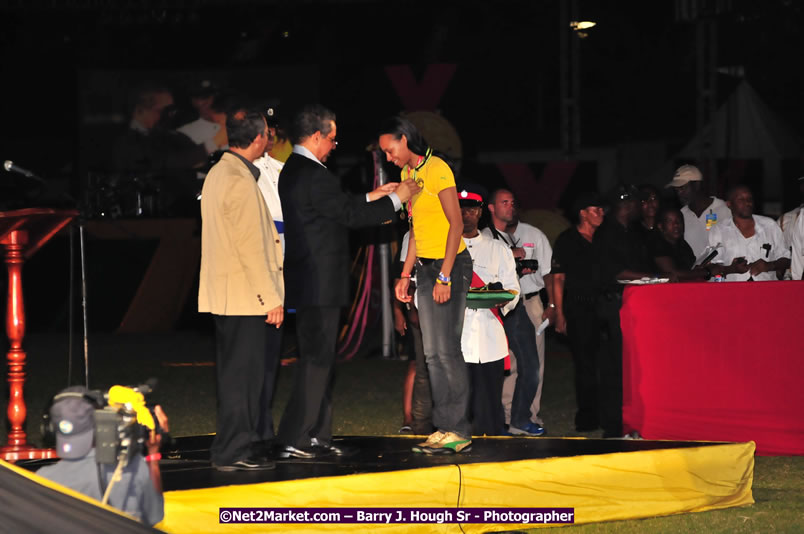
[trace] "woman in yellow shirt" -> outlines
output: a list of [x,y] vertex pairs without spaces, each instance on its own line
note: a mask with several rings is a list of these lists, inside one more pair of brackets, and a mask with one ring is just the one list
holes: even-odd
[[423,189],[409,201],[408,209],[411,225],[410,243],[400,279],[395,288],[396,298],[403,302],[410,302],[408,288],[412,271],[416,269],[416,297],[425,356],[431,385],[433,403],[432,420],[437,430],[424,442],[414,447],[413,451],[429,454],[449,454],[467,450],[471,444],[471,427],[467,415],[470,390],[469,379],[461,349],[461,336],[467,294],[471,280],[472,262],[461,236],[463,228],[454,175],[444,160],[434,155],[415,126],[403,117],[393,117],[385,122],[379,132],[379,144],[388,161],[400,167],[402,180],[415,180]]

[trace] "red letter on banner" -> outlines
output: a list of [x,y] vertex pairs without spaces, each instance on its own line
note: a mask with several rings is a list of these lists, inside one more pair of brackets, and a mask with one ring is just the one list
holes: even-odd
[[497,165],[506,182],[514,194],[517,202],[522,209],[551,209],[555,208],[577,167],[577,162],[569,161],[548,161],[545,166],[541,177],[537,179],[527,164],[513,163],[501,163]]
[[409,111],[432,111],[436,110],[457,67],[455,64],[430,64],[427,68],[420,83],[416,81],[411,67],[407,65],[386,66],[385,71],[402,102],[404,108]]

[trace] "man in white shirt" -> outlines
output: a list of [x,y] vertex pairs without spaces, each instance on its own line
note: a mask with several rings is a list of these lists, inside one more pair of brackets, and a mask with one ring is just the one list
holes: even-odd
[[[797,181],[799,186],[800,198],[802,202],[799,206],[785,213],[779,218],[778,223],[782,230],[786,243],[792,247],[793,243],[794,235],[798,226],[798,222],[804,212],[804,176],[800,176]],[[801,263],[801,259],[794,256],[791,259],[792,264]],[[795,274],[792,278],[796,279]],[[801,278],[799,270],[799,279]]]
[[729,281],[768,281],[781,279],[785,271],[790,265],[790,251],[785,241],[781,230],[774,220],[763,216],[753,214],[753,194],[747,186],[739,185],[731,188],[727,195],[727,202],[732,214],[733,219],[714,227],[709,234],[709,244],[718,251],[715,262],[725,265],[724,271],[725,279]]
[[[519,353],[515,348],[511,360],[511,374],[506,378],[503,388],[503,402],[506,412],[506,420],[510,421],[511,432],[532,435],[541,435],[545,433],[543,420],[539,416],[544,370],[545,343],[543,334],[537,336],[536,331],[546,317],[555,324],[555,308],[552,297],[552,284],[550,280],[550,270],[552,251],[544,232],[517,219],[515,198],[509,190],[499,189],[490,196],[488,207],[491,217],[491,225],[482,232],[489,238],[500,240],[510,247],[517,262],[522,292],[521,306],[527,318],[522,322],[516,322],[518,331],[528,330],[533,338],[533,343],[522,341]],[[528,362],[532,357],[537,383],[528,401],[527,421],[513,422],[517,417],[514,413],[517,394],[516,389],[524,386],[519,376],[522,369],[531,367]],[[543,308],[540,291],[547,287],[549,305],[546,313]],[[507,328],[512,329],[510,318]],[[512,318],[518,309],[508,316]],[[528,360],[522,366],[523,358]],[[528,347],[535,347],[535,352]]]
[[790,236],[789,243],[791,247],[791,269],[792,279],[796,280],[800,280],[804,279],[804,216],[799,216],[793,229]]
[[710,196],[705,192],[702,175],[699,169],[692,165],[683,165],[677,169],[671,182],[665,187],[673,187],[682,205],[681,212],[683,216],[685,225],[684,238],[690,246],[697,259],[703,253],[709,243],[708,235],[711,229],[731,219],[732,215],[726,203],[721,199]]
[[802,176],[797,179],[801,202],[799,206],[785,213],[779,218],[778,222],[786,239],[789,239],[793,232],[797,221],[800,217],[801,213],[804,212],[804,176]]
[[207,153],[211,154],[219,150],[224,150],[228,148],[228,138],[226,130],[226,105],[218,87],[213,81],[207,79],[192,85],[188,91],[192,108],[197,117],[177,128],[177,131],[191,138],[195,144],[203,145]]
[[260,176],[257,181],[258,186],[266,203],[266,205],[272,217],[281,241],[283,253],[285,249],[284,222],[278,188],[279,176],[284,164],[280,161],[270,156],[269,153],[273,147],[276,134],[276,127],[268,120],[268,142],[264,153],[261,157],[254,161],[254,165],[260,170]]
[[515,308],[519,299],[520,287],[513,255],[508,246],[479,232],[477,226],[482,213],[482,195],[464,190],[458,194],[464,226],[463,239],[472,258],[473,268],[473,288],[498,283],[505,289],[517,291],[514,299],[495,309],[466,309],[461,342],[463,355],[466,362],[472,385],[471,404],[473,435],[498,435],[504,431],[504,414],[501,400],[504,376],[504,358],[509,354],[508,345],[500,314],[506,314]]

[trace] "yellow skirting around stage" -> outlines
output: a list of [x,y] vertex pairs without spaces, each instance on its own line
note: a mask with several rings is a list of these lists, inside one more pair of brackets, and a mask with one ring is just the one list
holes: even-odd
[[165,494],[165,520],[156,527],[172,533],[301,532],[368,531],[390,533],[417,532],[487,532],[537,527],[542,525],[499,524],[327,524],[220,524],[219,507],[379,508],[565,508],[575,508],[575,524],[649,517],[726,508],[753,503],[752,490],[755,444],[751,442],[708,445],[697,447],[488,463],[461,464],[420,469],[169,492]]

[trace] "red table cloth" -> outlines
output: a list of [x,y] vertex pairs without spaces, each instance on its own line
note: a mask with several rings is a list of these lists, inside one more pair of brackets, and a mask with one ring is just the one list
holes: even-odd
[[804,281],[778,281],[774,282],[691,283],[628,287],[624,292],[621,319],[623,338],[623,419],[625,432],[636,430],[647,439],[735,441],[756,441],[758,455],[804,455]]

